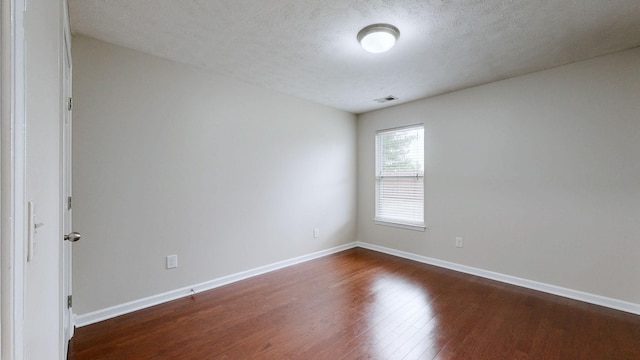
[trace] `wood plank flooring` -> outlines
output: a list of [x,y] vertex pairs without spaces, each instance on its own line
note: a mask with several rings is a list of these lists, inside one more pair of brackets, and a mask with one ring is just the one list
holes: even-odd
[[363,249],[356,248],[164,304],[77,329],[70,345],[69,360],[126,359],[199,359],[550,359],[640,359],[640,316],[634,315],[439,268]]

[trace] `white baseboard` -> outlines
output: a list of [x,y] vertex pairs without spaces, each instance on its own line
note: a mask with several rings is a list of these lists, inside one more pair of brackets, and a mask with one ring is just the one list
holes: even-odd
[[611,298],[566,288],[498,273],[481,269],[458,264],[424,256],[380,246],[362,242],[357,242],[357,247],[359,247],[388,254],[444,268],[510,284],[543,292],[610,308],[638,315],[640,315],[640,304],[633,303]]
[[198,293],[252,277],[329,255],[355,247],[359,247],[448,269],[543,292],[635,314],[640,315],[640,304],[633,303],[584,292],[494,272],[458,264],[398,250],[362,242],[348,244],[264,266],[237,273],[209,281],[141,299],[88,313],[75,316],[75,327],[81,327],[163,303],[192,295],[192,290]]
[[351,243],[275,263],[219,278],[209,281],[141,299],[99,310],[75,316],[75,327],[81,327],[156,305],[188,296],[192,294],[192,289],[196,293],[212,289],[235,282],[266,273],[322,257],[356,247],[357,243]]

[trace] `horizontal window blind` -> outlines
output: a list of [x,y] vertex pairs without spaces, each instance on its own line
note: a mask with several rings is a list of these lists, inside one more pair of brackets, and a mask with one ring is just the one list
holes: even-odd
[[408,127],[379,131],[376,135],[376,201],[375,220],[405,225],[424,226],[424,129],[422,124]]

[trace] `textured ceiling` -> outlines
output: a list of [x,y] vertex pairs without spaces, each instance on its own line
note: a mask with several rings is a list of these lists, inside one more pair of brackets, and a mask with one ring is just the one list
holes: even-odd
[[[532,72],[621,50],[640,46],[640,0],[276,0],[69,0],[71,24],[73,32],[176,61],[193,65],[249,83],[355,113],[359,113]],[[392,23],[400,29],[400,40],[390,52],[382,54],[368,54],[357,44],[356,35],[363,26],[380,22]],[[372,100],[390,95],[398,97],[397,101],[381,104]]]

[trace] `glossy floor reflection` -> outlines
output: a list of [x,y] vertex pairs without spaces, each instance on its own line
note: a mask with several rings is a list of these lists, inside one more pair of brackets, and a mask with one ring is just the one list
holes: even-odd
[[426,265],[362,249],[353,249],[333,255],[246,280],[165,304],[78,329],[70,345],[69,360],[130,359],[332,359],[640,359],[640,316],[633,315]]
[[427,352],[433,345],[431,335],[438,321],[434,316],[425,290],[402,277],[386,274],[376,277],[371,290],[375,292],[375,300],[373,304],[373,316],[369,319],[371,327],[368,334],[374,338],[372,342],[374,352],[379,358],[392,359],[397,354],[406,354],[411,353],[421,356]]

